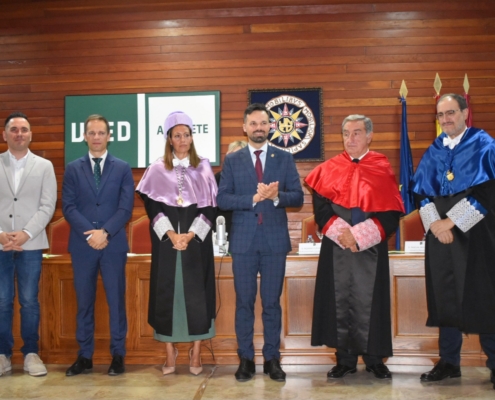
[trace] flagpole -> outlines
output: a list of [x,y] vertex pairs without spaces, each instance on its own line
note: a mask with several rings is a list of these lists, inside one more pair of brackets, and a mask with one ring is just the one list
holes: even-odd
[[464,97],[466,101],[468,108],[468,116],[466,120],[466,125],[469,129],[473,124],[472,117],[472,108],[470,105],[470,97],[468,93],[470,88],[468,77],[466,72],[463,85],[464,89]]
[[[435,101],[435,116],[436,114],[436,105],[440,96],[440,92],[442,85],[442,83],[438,73],[436,73],[436,74],[433,86],[436,92]],[[442,133],[442,129],[437,119],[435,117],[436,135],[437,136],[438,136]]]
[[[408,214],[415,209],[414,199],[409,185],[413,175],[413,162],[412,155],[408,133],[407,118],[407,106],[406,99],[408,92],[405,81],[403,79],[400,91],[400,101],[402,104],[402,118],[400,144],[400,163],[399,188],[404,205],[405,213]],[[396,250],[400,250],[400,230],[397,228],[396,239]]]

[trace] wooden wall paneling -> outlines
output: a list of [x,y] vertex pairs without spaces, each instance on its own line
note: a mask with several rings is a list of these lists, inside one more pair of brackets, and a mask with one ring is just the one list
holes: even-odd
[[[298,87],[322,87],[323,93],[325,159],[342,152],[340,125],[344,117],[352,113],[364,113],[374,120],[376,136],[371,148],[387,155],[396,174],[399,167],[399,137],[402,108],[396,98],[403,78],[409,88],[408,105],[409,134],[415,166],[435,136],[433,79],[438,71],[443,83],[442,92],[461,92],[465,72],[469,75],[474,123],[495,136],[495,55],[491,50],[495,41],[495,10],[490,2],[450,1],[448,8],[440,0],[354,0],[350,3],[339,0],[313,0],[311,6],[299,0],[253,0],[248,7],[240,0],[177,1],[159,2],[155,0],[64,1],[0,0],[0,113],[4,119],[11,111],[22,110],[29,116],[34,132],[32,151],[51,160],[55,167],[59,189],[59,199],[54,219],[62,216],[60,196],[64,169],[64,98],[69,95],[221,90],[221,160],[230,141],[245,138],[241,125],[248,89]],[[300,239],[300,220],[312,214],[311,199],[306,189],[303,208],[288,210],[291,242],[295,250]],[[144,344],[133,344],[153,355],[153,349],[158,348],[145,321],[140,319]],[[310,291],[306,278],[292,277],[287,281],[288,305],[292,304],[291,291]],[[406,292],[421,287],[421,277],[400,276],[395,283]],[[142,318],[147,281],[142,276],[140,286],[134,289]],[[230,278],[222,276],[221,283],[230,302],[233,295]],[[318,163],[298,163],[302,180]],[[308,323],[304,319],[291,321],[284,329],[297,331]],[[145,214],[142,202],[136,198],[133,219]],[[410,339],[415,329],[400,322],[398,329]],[[145,169],[134,169],[133,178],[138,183]],[[300,336],[293,334],[284,339],[287,346],[291,345]],[[220,342],[230,345],[232,338],[229,333]],[[397,303],[407,311],[407,301]],[[2,141],[0,151],[7,149]]]

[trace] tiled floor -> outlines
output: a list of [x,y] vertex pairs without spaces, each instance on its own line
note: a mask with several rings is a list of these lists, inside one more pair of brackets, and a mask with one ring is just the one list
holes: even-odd
[[257,365],[257,376],[247,383],[237,383],[233,375],[237,367],[233,365],[225,366],[204,366],[204,372],[198,377],[190,375],[186,365],[178,366],[176,374],[167,376],[161,375],[161,365],[128,365],[126,374],[112,378],[106,374],[107,366],[96,365],[92,373],[68,378],[65,374],[66,365],[48,365],[48,376],[36,378],[23,373],[22,365],[15,365],[12,372],[0,377],[0,399],[124,399],[227,400],[231,399],[240,400],[285,399],[289,400],[329,399],[426,399],[430,400],[445,399],[495,399],[495,391],[490,381],[489,369],[479,367],[462,367],[462,378],[450,379],[436,383],[422,384],[419,380],[419,375],[429,369],[422,366],[391,366],[391,370],[394,374],[391,380],[378,380],[364,370],[364,365],[359,365],[357,374],[349,375],[341,380],[326,380],[326,373],[330,366],[283,366],[288,375],[286,383],[277,383],[262,374],[262,367]]

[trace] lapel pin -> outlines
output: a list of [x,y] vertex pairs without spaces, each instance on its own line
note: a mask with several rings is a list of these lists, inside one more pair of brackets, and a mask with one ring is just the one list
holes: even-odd
[[276,156],[272,153],[271,156],[272,157]]

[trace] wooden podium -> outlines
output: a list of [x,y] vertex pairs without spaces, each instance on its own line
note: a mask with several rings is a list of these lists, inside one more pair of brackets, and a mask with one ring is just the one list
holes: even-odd
[[[432,365],[438,358],[438,329],[424,327],[427,314],[424,275],[424,260],[422,255],[390,255],[392,321],[394,357],[388,359],[388,364],[403,364]],[[45,363],[71,364],[77,357],[78,345],[75,338],[76,318],[76,298],[73,286],[73,276],[70,255],[45,257],[40,285],[41,320],[40,333],[40,355]],[[283,312],[281,350],[283,364],[335,364],[334,349],[323,347],[311,347],[310,340],[317,257],[292,255],[287,258],[286,276],[281,301]],[[128,321],[127,350],[126,364],[162,364],[165,359],[165,344],[154,340],[152,328],[147,324],[147,314],[149,289],[150,255],[141,255],[128,257],[126,274],[127,280],[126,302]],[[212,347],[217,364],[238,364],[238,359],[234,325],[235,299],[232,270],[232,259],[216,257],[216,263],[218,315],[216,321],[216,337],[203,343],[202,357],[205,364],[214,362],[211,352],[206,347]],[[100,279],[98,286],[95,316],[96,322],[94,363],[107,365],[110,361],[108,312],[103,285]],[[485,358],[476,335],[471,335],[464,340],[462,355],[462,365],[483,366]],[[261,351],[263,343],[261,315],[261,303],[258,295],[256,306],[255,336],[256,360],[258,364],[263,362]],[[19,350],[22,344],[19,326],[19,307],[16,302],[14,319],[15,347],[13,362],[19,363],[23,360]],[[179,344],[179,363],[188,363],[187,353],[190,343]]]

